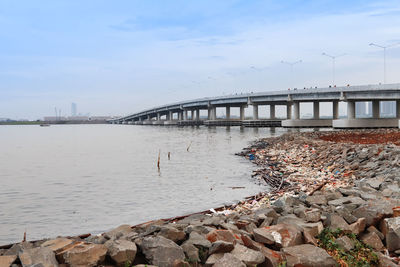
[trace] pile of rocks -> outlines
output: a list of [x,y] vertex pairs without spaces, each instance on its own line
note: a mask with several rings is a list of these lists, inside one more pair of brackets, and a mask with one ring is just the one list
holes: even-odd
[[392,170],[397,168],[397,158],[400,148],[388,144],[376,145],[349,144],[326,142],[319,138],[326,133],[311,133],[284,136],[265,140],[246,150],[245,155],[253,154],[254,161],[262,167],[257,173],[260,177],[267,174],[285,178],[285,183],[279,184],[274,193],[264,194],[222,210],[201,213],[178,219],[155,221],[133,227],[126,224],[104,234],[85,238],[63,238],[15,244],[11,248],[0,250],[0,266],[136,266],[214,266],[218,267],[255,266],[338,266],[341,261],[337,254],[325,249],[321,240],[321,233],[327,229],[339,229],[346,234],[330,242],[341,252],[350,252],[357,249],[353,237],[365,245],[364,250],[376,257],[376,261],[370,262],[370,266],[399,266],[400,244],[400,217],[397,209],[400,205],[400,176]]

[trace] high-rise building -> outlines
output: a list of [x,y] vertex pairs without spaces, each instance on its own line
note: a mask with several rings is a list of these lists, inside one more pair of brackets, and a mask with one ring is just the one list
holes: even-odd
[[76,103],[72,103],[71,106],[71,115],[72,117],[77,116],[77,104]]

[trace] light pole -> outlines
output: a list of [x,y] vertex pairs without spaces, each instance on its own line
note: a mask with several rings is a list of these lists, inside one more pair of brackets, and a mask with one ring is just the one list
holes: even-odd
[[282,59],[281,63],[286,64],[290,66],[291,78],[291,85],[293,88],[293,66],[297,64],[302,62],[302,60],[299,60],[294,62],[290,62],[284,61]]
[[368,45],[373,46],[380,48],[384,49],[383,50],[383,70],[384,80],[384,84],[386,84],[386,49],[400,44],[400,42],[387,46],[384,46],[373,43],[371,43]]
[[333,83],[332,86],[335,86],[335,64],[336,58],[344,56],[345,54],[335,55],[337,56],[330,55],[326,53],[322,53],[322,55],[326,56],[332,59],[332,79]]

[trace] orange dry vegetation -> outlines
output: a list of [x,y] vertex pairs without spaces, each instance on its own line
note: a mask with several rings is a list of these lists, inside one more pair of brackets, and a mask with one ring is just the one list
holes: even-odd
[[341,143],[346,143],[369,144],[380,144],[393,143],[400,146],[400,132],[395,132],[380,132],[376,133],[368,132],[338,132],[326,135],[319,136],[321,137],[319,138],[325,141],[329,141]]

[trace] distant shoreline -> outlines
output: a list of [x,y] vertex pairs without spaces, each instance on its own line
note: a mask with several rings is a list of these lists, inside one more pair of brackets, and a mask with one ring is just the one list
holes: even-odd
[[3,125],[39,125],[43,124],[56,125],[61,125],[84,124],[108,124],[108,122],[107,121],[97,120],[95,121],[14,121],[0,122],[0,126]]

